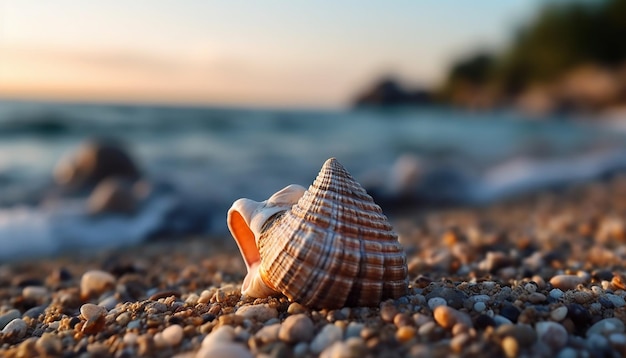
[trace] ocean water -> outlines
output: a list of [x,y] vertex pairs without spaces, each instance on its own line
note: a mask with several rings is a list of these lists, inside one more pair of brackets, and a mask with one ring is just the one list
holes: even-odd
[[[27,238],[36,236],[42,241],[54,243],[54,252],[62,249],[58,242],[77,240],[97,246],[108,239],[88,234],[98,224],[120,227],[140,227],[129,231],[127,242],[144,240],[142,229],[151,220],[162,220],[162,217],[146,218],[142,226],[127,218],[110,218],[96,222],[85,222],[79,205],[69,204],[53,211],[42,209],[39,200],[53,186],[52,171],[63,156],[71,154],[86,139],[97,137],[115,138],[123,142],[148,179],[166,180],[175,186],[183,198],[190,197],[203,204],[199,210],[206,210],[212,232],[226,232],[225,213],[230,204],[241,196],[261,201],[288,184],[295,183],[307,186],[313,181],[322,163],[329,157],[335,157],[366,187],[390,196],[406,193],[407,179],[401,176],[416,166],[431,169],[446,168],[468,179],[462,194],[473,200],[488,201],[521,191],[570,180],[586,180],[626,167],[626,131],[620,126],[605,121],[556,118],[532,120],[511,112],[471,113],[440,109],[350,110],[288,110],[58,103],[2,101],[0,105],[0,244],[18,233]],[[69,218],[64,230],[50,230],[51,218],[60,215]],[[35,233],[20,227],[20,222],[37,222]],[[80,234],[67,234],[74,226],[72,218],[81,222]],[[108,219],[117,222],[103,224]]]

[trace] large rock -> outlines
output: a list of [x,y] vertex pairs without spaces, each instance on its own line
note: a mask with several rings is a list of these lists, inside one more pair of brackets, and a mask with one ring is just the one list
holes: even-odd
[[71,155],[62,159],[57,165],[54,172],[55,181],[62,186],[77,189],[91,188],[106,178],[113,177],[123,178],[127,180],[137,180],[140,176],[140,171],[135,163],[120,143],[112,140],[105,140],[99,139],[87,141],[82,145]]

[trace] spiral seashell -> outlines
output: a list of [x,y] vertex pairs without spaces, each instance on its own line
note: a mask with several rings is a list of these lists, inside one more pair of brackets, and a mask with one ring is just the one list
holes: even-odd
[[248,270],[242,286],[242,294],[252,297],[264,297],[282,294],[292,300],[314,308],[336,308],[346,306],[373,306],[388,298],[396,298],[407,294],[408,284],[406,258],[405,253],[382,210],[334,157],[326,161],[316,179],[307,190],[299,185],[290,185],[271,196],[268,200],[261,202],[244,199],[235,201],[228,213],[228,226],[240,249]]

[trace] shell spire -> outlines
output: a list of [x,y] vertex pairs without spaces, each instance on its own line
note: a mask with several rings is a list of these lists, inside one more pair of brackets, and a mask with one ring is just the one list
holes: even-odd
[[[239,245],[248,266],[248,274],[242,288],[243,293],[257,298],[276,293],[284,294],[291,300],[313,307],[335,308],[345,306],[372,306],[387,298],[396,298],[407,294],[408,281],[407,276],[406,256],[390,224],[381,209],[358,183],[334,157],[326,161],[312,185],[306,190],[290,196],[280,208],[273,206],[268,209],[271,200],[257,204],[254,210],[246,209],[250,215],[236,211],[244,207],[235,203],[229,212],[229,227]],[[248,224],[247,240],[233,230],[236,215]],[[252,234],[257,251],[248,243]],[[264,223],[250,226],[257,218]],[[287,190],[290,186],[277,193]]]

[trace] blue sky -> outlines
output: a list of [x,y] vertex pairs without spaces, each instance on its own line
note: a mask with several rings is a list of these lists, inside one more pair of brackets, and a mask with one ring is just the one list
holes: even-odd
[[439,82],[453,59],[479,48],[492,48],[503,44],[517,27],[530,17],[545,0],[436,1],[236,1],[174,1],[154,0],[150,1],[0,0],[0,96],[11,97],[92,100],[178,102],[238,105],[336,107],[344,105],[355,92],[383,74],[394,73],[411,85],[431,85]]

